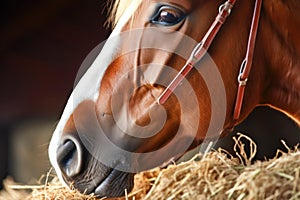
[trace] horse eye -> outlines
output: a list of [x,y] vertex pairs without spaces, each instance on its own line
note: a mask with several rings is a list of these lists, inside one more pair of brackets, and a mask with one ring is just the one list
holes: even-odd
[[159,8],[155,15],[152,19],[151,22],[155,24],[158,24],[166,26],[171,26],[177,24],[183,20],[185,16],[184,12],[174,7],[168,6],[163,6]]

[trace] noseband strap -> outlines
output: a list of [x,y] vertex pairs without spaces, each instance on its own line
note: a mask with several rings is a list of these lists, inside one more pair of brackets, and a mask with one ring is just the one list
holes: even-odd
[[[208,31],[205,35],[201,42],[195,47],[190,57],[184,66],[177,75],[163,92],[158,99],[158,104],[164,104],[166,101],[181,82],[191,70],[203,57],[209,48],[212,42],[229,15],[230,15],[231,10],[237,0],[227,0],[224,4],[220,6],[218,15]],[[239,119],[242,106],[245,89],[250,72],[252,64],[254,50],[258,26],[260,15],[262,0],[256,0],[255,5],[251,26],[248,42],[246,55],[244,60],[242,63],[238,77],[238,87],[235,105],[233,116],[234,121]]]

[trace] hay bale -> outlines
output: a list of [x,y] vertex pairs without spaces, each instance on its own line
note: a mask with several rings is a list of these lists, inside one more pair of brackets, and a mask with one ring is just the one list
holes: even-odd
[[[294,149],[295,150],[288,149],[288,153],[279,152],[276,158],[266,161],[258,161],[253,164],[252,161],[256,151],[256,145],[250,140],[250,155],[245,154],[243,139],[250,139],[245,136],[241,135],[237,138],[235,147],[236,155],[234,156],[230,155],[223,150],[209,152],[207,155],[198,155],[191,160],[177,165],[171,165],[165,169],[158,168],[137,174],[135,177],[135,185],[134,190],[124,199],[145,199],[149,200],[166,199],[268,199],[300,199],[300,150]],[[12,187],[10,183],[6,183],[6,190],[0,196],[0,200],[5,199],[17,199],[40,200],[45,199],[49,200],[66,199],[72,199],[93,200],[97,198],[93,195],[83,195],[75,190],[70,190],[62,186],[56,177],[49,181],[50,175],[46,176],[45,184],[34,186],[16,186]],[[24,189],[32,189],[31,194],[24,194]],[[22,191],[16,191],[17,188]]]

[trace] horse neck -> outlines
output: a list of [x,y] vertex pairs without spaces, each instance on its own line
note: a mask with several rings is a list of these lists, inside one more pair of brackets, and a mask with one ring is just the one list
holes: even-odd
[[269,104],[274,107],[281,110],[290,116],[300,124],[300,46],[300,36],[299,38],[300,30],[300,2],[295,0],[287,0],[283,1],[273,0],[264,0],[263,11],[261,19],[261,33],[260,44],[263,44],[258,48],[263,48],[264,65],[266,69],[265,74],[265,91],[263,91],[263,98],[262,103]]

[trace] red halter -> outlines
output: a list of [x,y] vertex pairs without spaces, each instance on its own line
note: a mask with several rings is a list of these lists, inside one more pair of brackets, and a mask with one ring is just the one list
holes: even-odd
[[[158,104],[164,104],[169,97],[181,82],[195,65],[195,64],[201,60],[209,48],[216,35],[230,14],[232,8],[237,0],[228,0],[223,4],[219,7],[219,13],[208,31],[205,35],[201,42],[195,47],[190,57],[184,66],[177,75],[163,92],[158,99]],[[249,36],[246,56],[241,66],[240,73],[238,76],[238,82],[239,84],[236,99],[235,107],[233,117],[234,121],[235,120],[239,119],[244,95],[245,88],[248,78],[252,64],[253,55],[258,26],[262,1],[263,0],[256,0],[254,12]]]

